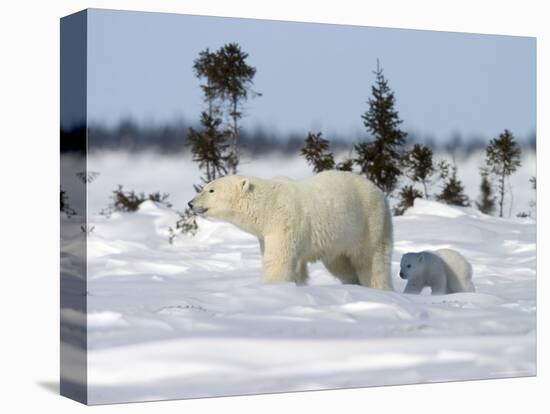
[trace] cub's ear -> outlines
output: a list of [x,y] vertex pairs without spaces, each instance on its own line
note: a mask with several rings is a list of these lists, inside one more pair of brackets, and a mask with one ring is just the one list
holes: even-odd
[[419,256],[418,260],[419,262],[423,262],[425,254],[424,253],[420,253]]
[[252,186],[249,179],[247,178],[242,178],[240,182],[241,188],[243,192],[246,192],[251,190],[252,188]]

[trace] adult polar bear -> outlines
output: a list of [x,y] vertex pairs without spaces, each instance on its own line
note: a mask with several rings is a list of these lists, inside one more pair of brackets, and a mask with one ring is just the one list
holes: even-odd
[[300,285],[308,282],[307,263],[321,260],[327,269],[344,283],[360,284],[371,288],[392,289],[391,270],[391,257],[393,241],[391,216],[388,204],[382,192],[369,180],[353,173],[337,171],[326,171],[302,181],[293,181],[286,179],[264,179],[240,176],[226,176],[208,183],[189,205],[196,213],[229,222],[258,238],[263,257],[264,281],[293,281]]

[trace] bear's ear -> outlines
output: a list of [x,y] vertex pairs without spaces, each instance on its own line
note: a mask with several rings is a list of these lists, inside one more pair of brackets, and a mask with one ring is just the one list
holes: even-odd
[[245,192],[250,191],[252,186],[251,185],[250,181],[248,178],[245,178],[241,179],[240,183],[242,191]]
[[419,262],[423,262],[424,258],[424,253],[420,253],[419,256],[418,260]]

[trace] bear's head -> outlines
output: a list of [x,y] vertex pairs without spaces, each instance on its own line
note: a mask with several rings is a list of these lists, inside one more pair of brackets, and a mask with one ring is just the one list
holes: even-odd
[[425,270],[425,255],[422,251],[418,253],[407,253],[403,255],[400,264],[400,271],[399,276],[403,279],[408,279],[415,276],[420,274],[424,274]]
[[252,190],[252,185],[249,178],[235,175],[222,177],[206,184],[200,193],[188,203],[189,207],[197,214],[225,221],[234,222],[235,218],[243,208],[244,201],[248,199],[249,194]]

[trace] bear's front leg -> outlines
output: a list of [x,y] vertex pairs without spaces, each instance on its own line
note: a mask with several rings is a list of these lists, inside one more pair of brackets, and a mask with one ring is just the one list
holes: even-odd
[[297,279],[294,271],[296,262],[290,241],[286,235],[282,234],[274,234],[265,237],[263,243],[263,278],[265,282],[282,281],[292,281],[296,283]]

